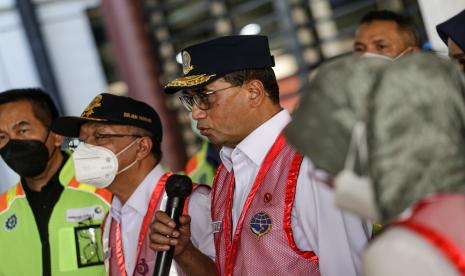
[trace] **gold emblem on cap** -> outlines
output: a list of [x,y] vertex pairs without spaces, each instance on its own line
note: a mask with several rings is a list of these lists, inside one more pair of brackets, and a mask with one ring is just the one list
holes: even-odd
[[188,74],[190,71],[194,69],[193,65],[191,65],[191,58],[188,52],[187,51],[183,51],[182,55],[182,59],[183,71],[184,75]]
[[188,76],[176,79],[172,81],[165,86],[165,88],[172,87],[186,87],[195,86],[206,82],[211,78],[217,75],[215,74],[209,75],[203,74],[201,75],[196,75]]
[[97,95],[87,107],[81,115],[81,117],[85,118],[89,118],[94,112],[94,109],[99,107],[101,106],[102,96],[103,95]]

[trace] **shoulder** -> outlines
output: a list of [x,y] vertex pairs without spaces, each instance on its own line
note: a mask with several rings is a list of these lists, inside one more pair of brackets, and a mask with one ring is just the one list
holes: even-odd
[[311,190],[314,192],[328,194],[332,194],[332,189],[328,183],[330,182],[331,176],[325,171],[316,167],[310,158],[304,156],[302,160],[299,172],[297,186],[297,190],[302,189],[306,189]]
[[210,216],[210,204],[211,202],[210,197],[210,193],[211,189],[210,187],[206,185],[202,185],[194,184],[193,192],[192,193],[189,198],[189,204],[188,202],[189,210],[189,215],[194,216],[205,213]]
[[89,185],[82,183],[77,182],[72,184],[74,185],[69,185],[65,186],[65,189],[62,196],[69,196],[73,198],[73,200],[80,201],[104,203],[108,208],[111,204],[112,196],[111,192],[105,189],[98,189]]
[[17,183],[17,184],[9,188],[7,191],[0,195],[0,216],[10,208],[15,200],[19,198],[24,198],[25,196],[24,192],[21,186],[20,182]]
[[[366,251],[363,260],[363,265],[364,275],[368,276],[373,275],[381,276],[386,275],[397,275],[401,276],[414,275],[422,275],[426,276],[433,275],[456,275],[455,269],[449,263],[442,254],[438,251],[433,246],[416,234],[402,227],[392,227],[384,232],[372,242]],[[389,258],[384,257],[389,255]]]
[[195,204],[199,202],[206,202],[206,201],[210,202],[210,197],[211,189],[209,186],[201,184],[194,184],[192,193],[191,194],[189,198],[189,205]]

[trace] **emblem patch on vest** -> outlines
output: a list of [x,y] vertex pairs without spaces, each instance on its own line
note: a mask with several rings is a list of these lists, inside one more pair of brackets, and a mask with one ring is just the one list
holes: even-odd
[[137,274],[143,275],[145,276],[148,272],[149,269],[147,264],[144,258],[142,258],[140,262],[137,264],[136,269]]
[[250,230],[251,230],[253,234],[257,235],[258,239],[259,239],[270,231],[272,227],[272,221],[270,216],[265,212],[260,212],[255,214],[252,218],[250,222]]
[[11,231],[15,228],[16,228],[18,221],[16,214],[11,214],[5,221],[4,226],[6,231]]

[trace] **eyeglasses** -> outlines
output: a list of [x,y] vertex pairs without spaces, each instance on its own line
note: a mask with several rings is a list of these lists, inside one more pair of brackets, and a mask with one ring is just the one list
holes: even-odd
[[216,90],[210,90],[198,92],[193,95],[183,95],[179,97],[180,100],[186,109],[190,112],[192,112],[193,105],[195,104],[199,109],[203,110],[207,110],[211,108],[211,104],[208,98],[210,94],[211,95],[217,92],[225,90],[239,86],[240,85],[235,85],[224,88],[223,88]]
[[[113,134],[101,133],[97,133],[93,135],[92,135],[87,138],[88,141],[90,139],[88,138],[93,138],[93,142],[94,140],[96,145],[101,145],[105,144],[108,139],[115,138],[121,138],[130,137],[141,138],[142,136],[143,135],[131,134]],[[73,138],[68,142],[68,146],[71,150],[75,150],[80,143],[85,141],[82,140],[78,138]]]

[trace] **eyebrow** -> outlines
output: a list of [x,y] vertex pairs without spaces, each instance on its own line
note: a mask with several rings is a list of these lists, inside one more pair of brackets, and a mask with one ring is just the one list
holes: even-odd
[[15,129],[26,126],[29,126],[30,124],[29,122],[25,121],[20,121],[16,123],[15,123],[12,128]]
[[388,43],[389,45],[389,41],[385,39],[381,38],[382,39],[376,39],[372,42],[377,43]]

